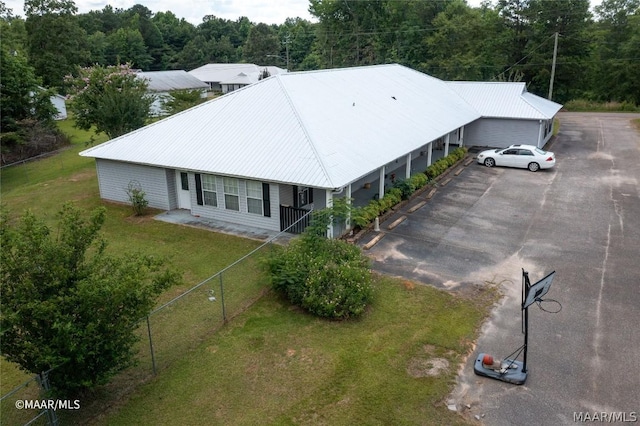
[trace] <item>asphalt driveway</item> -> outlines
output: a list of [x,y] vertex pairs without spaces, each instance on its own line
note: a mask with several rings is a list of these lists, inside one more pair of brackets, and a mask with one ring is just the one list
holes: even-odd
[[[470,355],[450,403],[469,417],[489,425],[545,425],[574,424],[577,417],[605,413],[621,420],[640,419],[640,198],[640,135],[629,122],[639,114],[598,114],[560,113],[561,129],[551,148],[556,153],[557,164],[554,169],[532,173],[525,170],[483,167],[474,163],[439,189],[428,203],[413,213],[405,213],[407,219],[391,231],[386,228],[396,217],[380,225],[386,236],[368,252],[377,270],[452,290],[492,284],[499,285],[505,296],[483,328],[476,351]],[[473,375],[473,361],[478,352],[490,353],[497,357],[507,356],[524,342],[520,327],[521,267],[528,271],[533,282],[555,269],[557,275],[547,298],[557,300],[563,308],[558,314],[545,313],[534,305],[529,308],[529,374],[525,385],[517,386]],[[550,303],[542,306],[555,310],[558,306]]]

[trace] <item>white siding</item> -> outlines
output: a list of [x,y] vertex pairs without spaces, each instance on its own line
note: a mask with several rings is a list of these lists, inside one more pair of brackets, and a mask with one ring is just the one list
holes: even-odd
[[271,183],[269,185],[270,217],[247,212],[246,191],[245,180],[238,178],[239,188],[239,199],[240,211],[230,210],[225,209],[224,202],[224,195],[223,180],[221,176],[217,176],[216,183],[218,207],[203,205],[198,205],[197,198],[195,177],[195,173],[189,173],[189,184],[191,195],[191,213],[194,215],[241,225],[248,226],[276,231],[280,231],[280,219],[279,208],[280,202],[279,191],[279,185]]
[[168,188],[168,179],[165,169],[154,167],[108,160],[96,159],[96,166],[101,198],[118,202],[129,203],[127,192],[130,183],[135,181],[139,183],[141,188],[145,193],[145,197],[148,201],[150,207],[166,210],[170,209],[169,193],[175,192],[175,183],[172,188]]
[[521,120],[505,119],[483,118],[465,127],[465,131],[464,138],[466,146],[484,146],[500,148],[501,147],[507,147],[513,144],[529,144],[538,146],[539,128],[539,124],[538,120]]

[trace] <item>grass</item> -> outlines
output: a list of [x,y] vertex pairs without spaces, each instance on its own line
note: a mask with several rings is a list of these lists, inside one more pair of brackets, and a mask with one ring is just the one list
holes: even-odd
[[[226,424],[243,425],[266,424],[322,424],[341,425],[364,424],[464,424],[465,420],[446,409],[444,400],[453,387],[458,367],[470,350],[477,328],[482,320],[491,297],[485,297],[482,303],[431,288],[384,277],[377,277],[375,301],[362,318],[341,322],[322,320],[303,313],[271,292],[216,334],[207,339],[151,382],[144,385],[124,404],[94,423],[115,425],[156,424]],[[433,376],[428,376],[429,369],[443,362],[448,366]]]
[[[62,122],[65,131],[71,132],[72,145],[55,155],[1,170],[1,202],[12,218],[18,218],[27,208],[46,220],[50,226],[55,226],[57,214],[65,202],[71,201],[87,212],[99,206],[107,207],[107,219],[101,232],[109,244],[108,249],[111,253],[120,255],[133,252],[140,252],[165,258],[170,265],[183,273],[183,283],[169,290],[159,298],[159,304],[167,302],[203,280],[221,270],[258,246],[258,242],[229,235],[215,233],[153,220],[153,211],[145,217],[135,217],[130,206],[104,202],[100,199],[94,161],[78,155],[92,135],[70,127],[69,122]],[[202,300],[207,301],[209,286],[198,291],[159,314],[153,316],[151,321],[159,367],[165,367],[214,331],[222,322],[220,303],[202,306]],[[263,292],[264,284],[259,278],[258,267],[253,258],[240,265],[245,273],[241,278],[237,271],[230,271],[224,278],[226,305],[230,315],[244,309],[247,302],[254,300]],[[114,385],[129,389],[152,374],[146,324],[138,330],[141,335],[139,365],[116,378]],[[16,366],[3,360],[0,366],[0,393],[4,394],[30,377],[20,372]],[[2,412],[3,423],[18,411],[10,407],[7,412],[3,403]]]
[[[74,424],[257,424],[457,424],[465,421],[445,408],[443,400],[452,388],[458,366],[468,351],[492,297],[469,299],[395,279],[377,277],[375,301],[363,318],[344,322],[323,321],[300,312],[270,292],[263,296],[266,286],[255,256],[223,274],[224,294],[228,317],[239,315],[222,327],[219,283],[216,279],[150,318],[158,375],[152,376],[146,322],[140,327],[139,365],[120,374],[110,384],[82,397],[80,412],[62,412],[63,423]],[[166,257],[172,266],[184,272],[184,284],[167,291],[158,303],[165,303],[255,248],[258,242],[153,220],[152,216],[134,217],[130,206],[102,202],[99,196],[94,160],[77,156],[92,135],[71,128],[69,122],[61,123],[71,135],[73,145],[54,156],[2,170],[1,202],[15,218],[28,208],[54,225],[56,214],[67,199],[86,210],[105,205],[108,218],[102,230],[112,252],[120,254],[135,251]],[[0,389],[2,395],[31,377],[2,359]],[[17,410],[8,402],[2,404],[2,424],[18,424],[30,420],[19,416],[36,414]],[[436,376],[426,376],[427,369],[445,361],[449,366]],[[31,385],[18,395],[32,398],[35,388]],[[210,303],[207,297],[213,288],[218,300]]]
[[562,106],[565,110],[573,112],[640,112],[640,106],[627,102],[599,102],[582,99],[576,99],[567,102]]

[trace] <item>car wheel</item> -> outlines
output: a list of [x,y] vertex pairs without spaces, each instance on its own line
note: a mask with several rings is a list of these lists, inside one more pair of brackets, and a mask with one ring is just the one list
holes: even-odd
[[492,158],[487,158],[486,160],[485,158],[484,165],[487,167],[491,167],[495,166],[495,160]]
[[533,163],[529,163],[528,168],[529,171],[534,172],[538,171],[540,168],[539,164],[535,162],[531,162]]

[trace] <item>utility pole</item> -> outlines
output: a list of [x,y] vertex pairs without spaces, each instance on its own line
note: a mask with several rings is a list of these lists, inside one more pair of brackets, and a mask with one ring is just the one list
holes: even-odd
[[284,42],[286,50],[286,65],[287,71],[290,71],[289,56],[289,49],[290,37],[290,33],[287,33],[285,37],[285,41]]
[[555,32],[554,50],[553,55],[552,66],[550,82],[548,98],[550,100],[552,100],[553,87],[554,83],[555,71],[557,54],[558,40],[558,32]]

